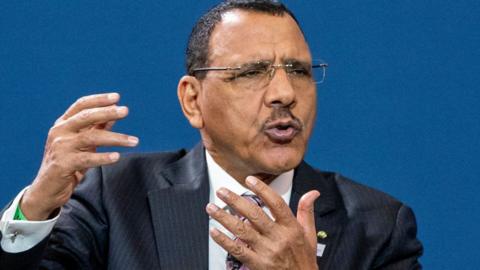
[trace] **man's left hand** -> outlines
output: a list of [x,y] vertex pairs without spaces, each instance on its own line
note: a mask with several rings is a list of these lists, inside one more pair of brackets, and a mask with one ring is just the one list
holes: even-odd
[[260,269],[318,269],[316,261],[316,232],[314,218],[314,202],[321,194],[315,190],[310,191],[302,196],[298,204],[297,217],[295,217],[286,202],[267,185],[252,175],[246,178],[246,186],[259,197],[269,209],[273,216],[273,220],[258,206],[254,205],[246,199],[224,188],[217,190],[217,196],[238,213],[246,218],[245,222],[213,204],[208,204],[207,213],[239,238],[235,241],[214,227],[210,231],[211,238],[228,252],[234,256],[251,270]]

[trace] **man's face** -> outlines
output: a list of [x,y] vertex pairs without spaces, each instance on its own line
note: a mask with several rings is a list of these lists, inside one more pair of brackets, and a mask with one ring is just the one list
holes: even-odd
[[[245,176],[252,175],[270,176],[280,174],[297,166],[303,158],[316,114],[316,88],[314,82],[300,89],[291,83],[284,69],[277,69],[272,79],[265,87],[254,90],[245,88],[235,80],[231,80],[233,72],[225,71],[209,71],[202,83],[198,101],[204,123],[201,133],[204,144],[217,163],[239,181],[243,181]],[[234,10],[224,14],[220,23],[215,28],[210,39],[209,67],[234,67],[261,60],[281,64],[293,60],[311,63],[311,57],[308,46],[301,31],[296,23],[289,15],[276,16],[260,13]]]

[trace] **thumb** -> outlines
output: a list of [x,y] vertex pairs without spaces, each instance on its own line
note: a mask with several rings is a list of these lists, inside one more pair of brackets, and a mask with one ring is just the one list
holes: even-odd
[[316,191],[317,190],[312,190],[303,195],[299,201],[297,212],[297,220],[304,229],[304,234],[308,242],[311,247],[316,248],[316,232],[314,214],[314,203],[316,199],[320,196],[320,192]]

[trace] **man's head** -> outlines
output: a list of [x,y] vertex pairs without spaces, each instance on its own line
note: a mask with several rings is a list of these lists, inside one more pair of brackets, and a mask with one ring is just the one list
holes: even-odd
[[311,54],[302,32],[292,13],[275,1],[227,1],[212,9],[199,20],[191,35],[187,51],[187,75],[180,80],[178,88],[179,99],[185,114],[192,126],[200,130],[204,145],[218,164],[239,181],[243,181],[247,175],[257,175],[268,178],[296,167],[303,158],[316,114],[316,86],[309,78],[308,72],[312,62]]
[[[298,22],[294,15],[288,8],[278,1],[266,0],[228,0],[222,2],[211,9],[198,20],[192,31],[187,45],[186,56],[186,69],[188,75],[194,75],[193,69],[207,66],[209,58],[209,43],[211,35],[215,27],[222,19],[222,15],[230,11],[235,9],[247,11],[257,12],[274,16],[280,16],[289,15],[298,23]],[[206,73],[202,73],[195,75],[200,78],[203,77]]]

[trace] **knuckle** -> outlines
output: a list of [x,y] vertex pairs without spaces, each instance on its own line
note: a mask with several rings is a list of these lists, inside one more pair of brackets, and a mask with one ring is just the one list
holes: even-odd
[[104,165],[104,164],[108,164],[112,163],[112,161],[109,157],[109,153],[105,153],[103,154],[98,155],[94,158],[89,158],[88,161],[88,167]]
[[285,206],[285,202],[280,198],[277,198],[273,199],[272,203],[272,207],[275,209],[282,210],[284,210]]
[[67,168],[64,163],[59,161],[59,159],[54,156],[48,166],[51,170],[55,171],[62,172],[67,170]]
[[237,209],[239,205],[239,200],[242,199],[241,197],[237,195],[230,192],[229,191],[229,195],[226,198],[228,202],[227,204],[231,206],[232,208]]
[[100,155],[98,159],[98,162],[103,164],[107,164],[112,163],[112,159],[108,156],[110,155],[106,153],[101,155]]
[[301,206],[297,209],[300,211],[305,212],[311,214],[315,211],[314,210],[313,206]]
[[242,238],[247,234],[247,227],[246,225],[243,221],[239,220],[238,219],[234,227],[235,229],[235,233],[237,237]]
[[118,116],[117,106],[108,106],[108,107],[100,109],[99,113],[102,115],[102,118],[106,118],[110,119],[115,118]]
[[89,146],[94,145],[95,142],[93,138],[93,134],[92,131],[86,131],[79,134],[78,137],[79,142],[80,142],[84,145],[85,145]]
[[85,104],[87,99],[86,97],[81,97],[77,99],[74,104],[76,105],[80,105],[80,106]]
[[52,129],[56,132],[60,132],[60,131],[63,127],[67,125],[68,121],[68,119],[66,119],[60,118],[56,120],[54,124],[51,128]]
[[231,254],[237,258],[242,258],[244,256],[245,252],[245,246],[241,244],[237,243],[232,247]]
[[118,106],[109,106],[107,110],[105,111],[109,114],[116,115],[118,111]]
[[78,162],[81,168],[87,168],[89,166],[90,162],[90,158],[86,155],[80,155],[77,160],[78,160]]
[[80,120],[84,121],[90,119],[93,113],[93,111],[91,110],[85,110],[83,111],[79,114],[79,116]]
[[267,186],[263,184],[259,184],[259,186],[258,184],[256,188],[257,192],[258,193],[264,193],[267,187]]
[[51,147],[54,151],[55,150],[62,147],[66,142],[66,138],[62,136],[53,137],[53,138],[51,142]]
[[64,121],[63,116],[62,116],[58,118],[57,118],[54,123],[53,126],[53,127],[57,126]]
[[250,221],[255,222],[259,220],[260,218],[264,213],[262,209],[258,207],[254,207],[249,213],[248,216],[247,216]]
[[56,123],[54,126],[49,129],[48,134],[48,138],[52,139],[52,138],[56,137],[58,132],[58,127]]
[[241,199],[241,197],[229,191],[228,193],[229,193],[228,199],[230,202],[230,203],[235,205],[238,204],[239,199]]
[[211,214],[213,218],[214,216],[216,219],[223,220],[226,215],[227,214],[223,211],[219,210],[220,211],[216,211]]
[[265,231],[270,232],[272,232],[274,230],[275,224],[275,223],[270,221],[268,222],[264,222],[266,223],[262,224],[262,228],[266,229],[265,230]]
[[215,240],[215,241],[219,243],[219,244],[226,245],[227,241],[226,236],[221,233],[219,234],[211,237]]

